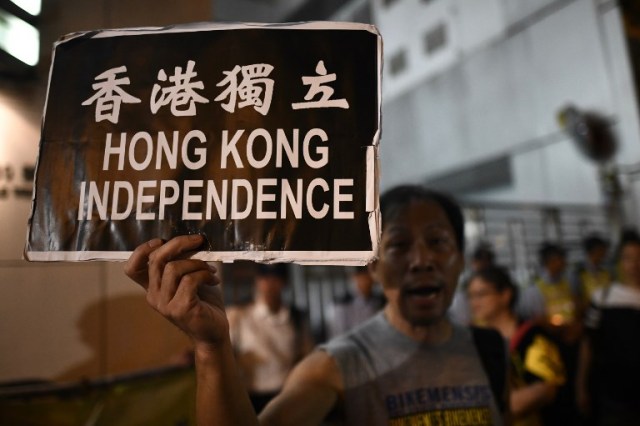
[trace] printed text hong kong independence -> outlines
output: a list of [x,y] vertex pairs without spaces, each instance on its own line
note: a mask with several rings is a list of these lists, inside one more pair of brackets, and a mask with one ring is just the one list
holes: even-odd
[[[78,220],[92,218],[95,211],[101,220],[121,220],[134,216],[136,220],[164,220],[166,208],[180,203],[182,220],[243,219],[251,216],[257,219],[286,219],[288,212],[299,220],[305,213],[314,218],[353,219],[353,179],[316,177],[311,179],[259,178],[252,181],[241,178],[215,180],[140,180],[134,185],[128,180],[104,181],[101,186],[95,181],[81,181]],[[250,167],[258,170],[268,167],[296,169],[302,167],[317,169],[326,167],[329,161],[329,137],[324,129],[316,128],[307,130],[278,128],[274,133],[258,127],[253,129],[222,130],[220,136],[220,155],[215,161],[220,170]],[[183,166],[190,170],[200,170],[211,160],[207,153],[207,137],[203,131],[195,129],[187,132],[159,132],[155,135],[145,131],[132,133],[106,134],[102,166],[103,171],[128,168],[138,172],[166,168],[173,170]],[[224,76],[215,86],[224,88],[214,100],[229,114],[240,108],[250,107],[262,115],[268,115],[274,91],[274,80],[269,77],[274,68],[271,64],[260,63],[235,67],[223,72]],[[161,68],[151,92],[149,107],[153,115],[163,108],[169,108],[175,117],[196,115],[198,104],[210,103],[202,94],[203,82],[197,79],[196,61],[188,60],[185,69],[178,65],[170,76]],[[95,77],[94,94],[81,105],[95,107],[95,122],[106,121],[118,124],[120,109],[143,101],[127,92],[123,86],[131,84],[125,65],[107,70]],[[305,75],[300,78],[308,90],[303,100],[291,104],[291,109],[334,108],[349,109],[348,100],[336,97],[330,83],[337,80],[336,73],[328,73],[321,59],[316,66],[314,75]],[[329,194],[331,202],[317,201],[316,193]],[[154,205],[157,209],[147,208]]]

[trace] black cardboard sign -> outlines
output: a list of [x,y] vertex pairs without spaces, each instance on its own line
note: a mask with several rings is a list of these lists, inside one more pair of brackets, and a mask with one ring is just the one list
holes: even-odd
[[238,259],[325,264],[363,264],[375,258],[379,238],[377,149],[379,140],[380,106],[381,39],[374,27],[363,24],[318,22],[286,25],[227,25],[203,24],[157,29],[122,29],[73,34],[56,43],[46,102],[25,258],[38,261],[126,259],[137,245],[154,237],[166,238],[199,232],[207,237],[208,245],[198,258],[227,261]]

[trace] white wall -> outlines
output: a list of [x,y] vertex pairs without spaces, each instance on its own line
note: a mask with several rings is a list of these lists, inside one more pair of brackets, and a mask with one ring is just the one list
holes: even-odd
[[[460,55],[473,50],[489,42],[502,34],[505,27],[503,12],[501,6],[502,0],[482,0],[478,1],[458,0],[398,0],[385,7],[382,0],[372,0],[372,6],[374,21],[383,36],[386,63],[397,52],[403,49],[407,51],[409,66],[406,72],[393,76],[388,66],[384,68],[383,93],[385,101],[391,100],[400,94],[411,89],[422,80],[442,72],[459,60]],[[447,27],[447,44],[443,49],[431,55],[426,54],[423,46],[425,34],[441,23]]]
[[266,1],[260,0],[233,0],[213,1],[217,20],[226,21],[257,22],[281,22],[303,4],[305,0],[270,0]]
[[[3,237],[3,242],[0,246],[0,259],[20,259],[26,234],[26,226],[30,208],[30,198],[16,196],[14,191],[21,188],[28,189],[32,187],[31,182],[23,178],[22,171],[24,167],[31,167],[35,165],[40,130],[39,123],[34,121],[27,108],[15,99],[15,94],[5,88],[4,92],[0,91],[0,171],[0,190],[5,189],[7,192],[5,197],[0,198],[0,233]],[[13,169],[13,178],[9,178],[6,174],[7,167]]]
[[[385,62],[381,156],[383,188],[406,181],[424,181],[447,172],[463,169],[499,156],[508,155],[511,159],[513,182],[507,187],[477,191],[471,198],[498,201],[513,201],[598,204],[602,201],[595,167],[581,156],[559,127],[556,117],[558,110],[570,102],[584,110],[595,110],[612,119],[621,145],[616,161],[625,164],[640,162],[640,136],[637,105],[618,9],[614,7],[602,8],[596,0],[541,0],[537,1],[501,0],[466,1],[462,0],[397,0],[387,7],[379,0],[374,0],[374,16],[384,38]],[[431,58],[421,47],[423,32],[437,21],[447,22],[452,32],[447,46]],[[408,49],[408,70],[391,76],[389,63],[394,52],[402,48]]]

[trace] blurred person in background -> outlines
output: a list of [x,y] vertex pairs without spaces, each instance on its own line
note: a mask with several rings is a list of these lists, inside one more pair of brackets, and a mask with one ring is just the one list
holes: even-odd
[[573,337],[568,330],[575,327],[577,320],[577,301],[565,272],[567,264],[565,249],[556,243],[546,242],[541,245],[538,253],[541,269],[539,275],[532,284],[525,289],[519,304],[519,313],[525,319],[536,320],[555,328],[557,333],[569,338]]
[[577,362],[579,342],[583,331],[582,321],[579,316],[579,302],[578,297],[572,290],[570,282],[565,273],[567,264],[565,249],[558,244],[546,242],[541,245],[538,255],[541,266],[541,271],[537,279],[523,291],[522,295],[519,299],[517,311],[521,319],[534,321],[546,328],[558,341],[567,370],[567,376],[570,383],[575,380],[575,369]]
[[495,265],[495,254],[490,244],[485,242],[481,242],[472,253],[469,272],[465,277],[461,279],[461,283],[458,290],[455,295],[449,313],[451,320],[462,325],[467,325],[471,323],[472,319],[467,293],[470,277],[481,270]]
[[330,308],[329,319],[329,338],[334,337],[350,330],[357,325],[368,319],[381,310],[385,306],[386,301],[383,295],[375,291],[375,284],[374,280],[366,266],[352,268],[350,275],[350,291],[341,298],[337,299]]
[[610,285],[612,280],[612,275],[606,262],[609,245],[607,241],[599,235],[594,233],[585,238],[582,245],[585,256],[584,262],[580,263],[576,268],[571,279],[572,291],[577,297],[579,317],[582,318],[585,311],[589,304],[595,290]]
[[544,242],[541,246],[538,253],[541,270],[537,279],[523,291],[518,303],[518,314],[525,320],[532,320],[546,329],[555,339],[558,344],[566,372],[567,382],[573,385],[562,387],[558,398],[566,409],[567,424],[578,423],[578,410],[576,405],[575,386],[580,339],[583,331],[583,325],[580,317],[578,296],[573,292],[570,282],[566,274],[567,264],[565,249],[558,244],[550,242]]
[[288,270],[286,264],[275,264],[271,265],[258,265],[254,285],[254,302],[245,306],[234,306],[227,308],[227,312],[231,342],[244,380],[255,410],[259,412],[281,389],[289,373],[296,363],[312,350],[313,343],[309,327],[304,313],[291,306],[287,306],[283,299],[283,292],[288,282]]
[[590,307],[586,316],[586,333],[581,346],[577,385],[578,404],[583,414],[596,425],[628,426],[640,424],[640,338],[638,334],[640,327],[640,235],[635,231],[626,231],[620,240],[619,261],[622,280],[597,290],[593,294]]
[[558,403],[558,397],[561,387],[566,384],[565,368],[557,345],[544,329],[533,322],[519,320],[515,312],[517,290],[507,270],[498,266],[490,266],[475,273],[470,279],[467,293],[474,321],[479,325],[497,329],[509,344],[510,364],[510,386],[511,390],[510,403],[515,425],[567,425],[565,409]]

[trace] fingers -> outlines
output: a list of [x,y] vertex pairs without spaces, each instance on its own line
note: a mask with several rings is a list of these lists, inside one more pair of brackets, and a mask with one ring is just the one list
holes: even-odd
[[187,331],[182,321],[196,310],[200,301],[199,291],[203,285],[212,286],[219,283],[215,269],[198,260],[178,260],[167,263],[160,290],[156,291],[150,289],[147,293],[147,300],[150,305],[181,328]]
[[179,287],[187,285],[186,283],[197,286],[202,285],[217,285],[219,281],[216,275],[216,269],[201,260],[189,259],[171,261],[165,266],[160,287],[154,291],[148,293],[155,293],[154,296],[159,304],[164,305],[168,304],[174,297]]
[[201,285],[215,285],[219,283],[216,268],[201,260],[185,258],[201,246],[204,237],[200,235],[189,235],[174,238],[166,243],[160,239],[155,239],[143,244],[136,248],[125,265],[125,274],[147,289],[147,301],[155,309],[168,318],[177,320],[197,304],[199,300],[198,292]]
[[200,290],[207,291],[213,291],[212,287],[206,290],[202,289],[202,284],[217,284],[218,280],[214,273],[209,270],[199,270],[183,277],[177,288],[173,298],[165,305],[166,313],[172,318],[177,321],[181,321],[184,316],[191,312],[201,298]]
[[125,274],[134,281],[136,282],[146,289],[148,286],[148,269],[149,257],[152,252],[163,244],[163,240],[156,238],[142,244],[136,248],[125,264],[124,269]]
[[169,262],[183,257],[195,250],[202,244],[204,237],[197,234],[176,237],[151,252],[148,257],[148,270],[149,290],[159,291],[162,282],[162,278],[165,267]]

